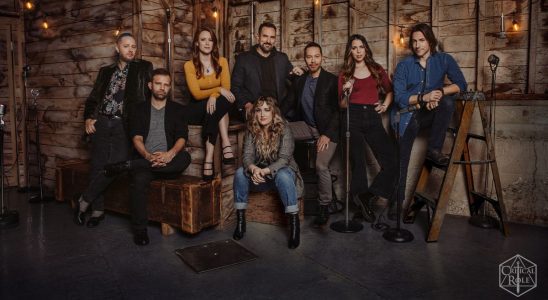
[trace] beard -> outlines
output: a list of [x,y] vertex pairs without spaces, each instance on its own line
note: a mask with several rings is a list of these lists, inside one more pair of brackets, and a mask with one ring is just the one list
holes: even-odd
[[[273,46],[272,44],[264,43],[263,44],[259,44],[259,46],[263,52],[268,53],[272,52]],[[265,48],[268,46],[270,46],[270,48]]]
[[152,92],[152,94],[155,99],[155,100],[159,100],[161,101],[166,100],[168,94],[167,93],[163,94],[159,94],[154,92]]

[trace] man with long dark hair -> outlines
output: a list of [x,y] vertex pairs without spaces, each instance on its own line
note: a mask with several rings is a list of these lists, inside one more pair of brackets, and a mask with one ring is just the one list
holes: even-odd
[[91,217],[87,223],[87,227],[96,227],[104,217],[104,206],[103,193],[114,179],[104,175],[103,169],[106,164],[128,159],[130,151],[128,135],[126,135],[128,110],[137,103],[146,101],[150,96],[147,84],[151,79],[152,64],[144,60],[135,59],[137,47],[135,40],[130,33],[122,33],[117,38],[115,48],[118,55],[117,63],[101,68],[93,88],[85,103],[84,115],[86,132],[91,138],[91,168],[89,185],[78,200],[74,216],[74,222],[78,225],[85,225],[85,213],[92,204],[93,208]]
[[[459,67],[453,57],[448,54],[436,50],[438,43],[430,26],[423,23],[414,26],[411,31],[409,43],[409,48],[413,51],[413,55],[402,60],[397,66],[393,80],[396,106],[392,111],[392,122],[395,127],[396,113],[401,113],[399,125],[396,129],[400,136],[400,165],[399,194],[400,198],[404,198],[408,166],[414,140],[420,129],[429,127],[431,128],[426,155],[428,159],[439,165],[448,165],[449,157],[441,152],[444,143],[445,135],[455,109],[454,95],[467,89],[467,83]],[[446,76],[450,83],[445,83]]]

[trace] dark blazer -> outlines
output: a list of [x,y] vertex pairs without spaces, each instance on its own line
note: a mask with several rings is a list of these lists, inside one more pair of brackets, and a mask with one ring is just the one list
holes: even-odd
[[[184,112],[185,109],[183,105],[167,100],[165,108],[165,118],[164,122],[166,139],[168,150],[171,149],[179,138],[188,139],[188,127],[185,113]],[[139,103],[133,106],[129,114],[129,134],[131,139],[137,135],[142,136],[145,143],[149,132],[151,115],[151,102],[149,99],[148,101]]]
[[[238,108],[242,109],[247,102],[254,103],[261,95],[261,67],[260,58],[256,50],[259,45],[255,45],[251,50],[242,53],[237,56],[231,79],[231,90],[236,99]],[[274,48],[271,53],[273,56],[276,74],[276,83],[278,99],[277,100],[281,110],[284,116],[288,109],[285,100],[288,94],[287,83],[287,78],[293,67],[285,53],[279,52]]]
[[[336,76],[322,68],[316,87],[314,98],[314,117],[316,122],[316,126],[320,135],[325,135],[330,138],[333,143],[338,143],[339,139],[339,120],[338,91],[338,82]],[[302,75],[295,77],[292,84],[293,88],[294,96],[289,98],[292,99],[291,108],[296,111],[296,121],[304,121],[301,103],[302,99],[302,94],[308,73],[308,71]]]
[[[152,70],[153,68],[151,63],[145,60],[135,60],[130,62],[129,63],[129,67],[123,105],[123,117],[127,126],[128,108],[134,104],[147,101],[151,95],[148,87],[148,83],[151,79]],[[89,119],[96,119],[105,95],[110,83],[110,80],[117,67],[117,61],[116,63],[101,68],[98,75],[92,90],[85,103],[84,114],[84,120]]]

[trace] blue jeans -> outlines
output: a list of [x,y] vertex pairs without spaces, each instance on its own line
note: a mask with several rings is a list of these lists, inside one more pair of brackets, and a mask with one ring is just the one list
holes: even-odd
[[277,189],[280,198],[285,208],[285,213],[295,213],[299,211],[297,200],[297,195],[295,183],[295,172],[289,168],[281,168],[273,179],[266,179],[266,182],[256,185],[252,182],[250,177],[246,176],[244,169],[240,167],[235,174],[233,185],[235,204],[235,209],[246,209],[248,204],[248,196],[250,190],[260,192]]

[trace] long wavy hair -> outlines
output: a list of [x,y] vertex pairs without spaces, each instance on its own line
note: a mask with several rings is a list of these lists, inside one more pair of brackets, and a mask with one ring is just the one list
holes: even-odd
[[412,49],[414,54],[414,50],[412,37],[415,32],[420,32],[422,33],[429,44],[431,54],[435,54],[437,51],[438,42],[435,36],[431,27],[427,24],[423,23],[415,24],[412,28],[409,36],[410,36],[408,45],[409,49]]
[[[260,161],[272,161],[276,159],[280,144],[281,137],[283,134],[285,127],[285,121],[282,116],[276,100],[271,97],[265,97],[261,96],[254,104],[252,110],[252,116],[247,123],[247,130],[251,133],[256,149],[256,153],[258,154]],[[258,121],[258,116],[255,112],[256,108],[263,106],[265,103],[267,106],[272,108],[272,122],[266,126],[262,126]]]
[[211,60],[212,66],[216,74],[216,78],[219,78],[220,74],[221,74],[222,68],[219,63],[219,52],[217,38],[213,30],[207,27],[203,27],[196,31],[193,40],[193,48],[192,59],[194,66],[196,70],[196,75],[198,79],[204,76],[203,71],[203,66],[199,58],[200,51],[198,46],[200,34],[205,31],[210,33],[213,43],[213,48],[211,52]]
[[373,59],[373,55],[371,50],[364,36],[359,34],[355,34],[350,36],[347,43],[344,58],[344,63],[341,71],[343,75],[345,82],[349,80],[353,77],[356,67],[356,63],[352,55],[352,43],[354,40],[358,40],[362,42],[364,46],[365,50],[365,54],[364,61],[373,78],[377,83],[377,89],[381,88],[381,74],[382,66]]

